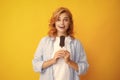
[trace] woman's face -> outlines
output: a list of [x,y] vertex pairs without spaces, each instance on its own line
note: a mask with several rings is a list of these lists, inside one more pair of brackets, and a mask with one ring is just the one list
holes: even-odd
[[57,30],[57,33],[64,34],[66,34],[66,32],[69,27],[70,23],[70,19],[67,13],[64,13],[60,14],[60,15],[55,23],[55,26]]

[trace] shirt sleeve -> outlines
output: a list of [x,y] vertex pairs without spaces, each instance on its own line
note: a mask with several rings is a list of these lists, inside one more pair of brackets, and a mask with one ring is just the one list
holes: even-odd
[[85,52],[82,46],[82,45],[79,40],[77,40],[76,45],[76,62],[78,65],[78,71],[76,71],[74,72],[78,75],[85,74],[89,66],[88,62],[87,61]]
[[45,69],[42,69],[42,66],[44,62],[43,59],[43,50],[44,42],[45,42],[43,38],[39,43],[37,48],[35,52],[34,59],[32,60],[33,68],[35,72],[41,72],[41,73],[45,71]]

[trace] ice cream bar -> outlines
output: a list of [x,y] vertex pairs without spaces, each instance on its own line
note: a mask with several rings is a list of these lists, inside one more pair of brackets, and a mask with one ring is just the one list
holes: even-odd
[[60,36],[60,43],[59,44],[61,48],[65,46],[65,36]]

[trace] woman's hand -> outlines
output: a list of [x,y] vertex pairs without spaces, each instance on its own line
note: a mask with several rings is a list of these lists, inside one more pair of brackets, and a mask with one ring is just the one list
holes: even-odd
[[56,63],[59,58],[64,58],[64,59],[67,64],[70,60],[70,53],[66,50],[60,50],[56,52],[53,59],[55,63]]
[[53,59],[55,63],[56,63],[59,58],[64,58],[65,62],[71,67],[75,70],[78,71],[78,64],[71,60],[70,57],[70,52],[66,50],[60,50],[56,52],[54,58]]
[[70,54],[66,49],[64,52],[64,59],[67,64],[70,60]]
[[60,50],[56,52],[53,58],[54,62],[56,63],[59,58],[64,58],[65,54],[65,50]]

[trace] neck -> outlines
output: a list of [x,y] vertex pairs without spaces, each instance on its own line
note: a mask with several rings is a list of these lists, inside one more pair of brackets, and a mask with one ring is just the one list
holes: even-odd
[[58,37],[63,36],[67,36],[67,34],[65,33],[57,33],[57,35]]

